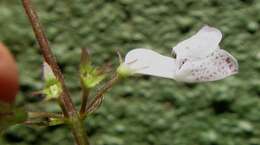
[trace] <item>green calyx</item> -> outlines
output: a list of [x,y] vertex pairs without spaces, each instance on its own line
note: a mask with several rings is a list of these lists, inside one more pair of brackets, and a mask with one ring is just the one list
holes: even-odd
[[61,85],[59,81],[56,79],[50,79],[45,81],[45,86],[43,92],[46,96],[46,100],[56,99],[61,95],[62,91]]
[[60,96],[62,92],[62,88],[61,84],[55,76],[52,70],[49,65],[45,62],[44,61],[43,67],[44,83],[45,83],[43,91],[44,95],[45,93],[46,99],[47,100],[56,99]]
[[80,79],[82,84],[85,89],[89,89],[93,88],[98,85],[101,81],[105,79],[105,75],[101,69],[93,67],[91,63],[89,54],[88,49],[82,49],[81,55],[80,70]]
[[121,63],[119,67],[117,69],[117,75],[118,73],[119,77],[124,78],[126,78],[133,75],[134,73],[135,72],[126,65],[127,64]]
[[90,65],[92,64],[89,63],[87,64],[82,64],[80,67],[80,78],[84,87],[88,89],[93,88],[97,85],[103,80],[105,79],[105,74],[101,73],[103,72],[101,71],[96,68]]

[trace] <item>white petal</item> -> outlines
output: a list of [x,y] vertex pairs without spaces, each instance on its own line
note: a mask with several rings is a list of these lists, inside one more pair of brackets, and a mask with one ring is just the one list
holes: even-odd
[[139,49],[130,50],[132,51],[128,52],[125,58],[125,62],[124,62],[130,69],[135,71],[135,73],[137,73],[155,76],[167,78],[173,78],[175,71],[176,73],[176,68],[177,68],[175,59],[161,55],[158,53],[148,49],[138,48]]
[[232,55],[225,51],[221,49],[218,49],[204,59],[196,61],[186,61],[177,72],[175,78],[177,81],[188,82],[202,82],[219,80],[231,75],[236,74],[238,71],[238,63],[237,61]]
[[172,52],[176,54],[178,60],[179,59],[188,58],[188,59],[195,60],[205,57],[214,51],[219,48],[219,44],[222,38],[222,33],[217,28],[206,26],[204,26],[194,35],[191,37],[177,44],[177,46],[172,49]]

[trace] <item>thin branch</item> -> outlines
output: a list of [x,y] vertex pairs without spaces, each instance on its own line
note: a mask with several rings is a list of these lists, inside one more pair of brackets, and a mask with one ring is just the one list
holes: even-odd
[[80,114],[82,115],[85,114],[86,109],[88,101],[89,93],[90,95],[90,90],[89,89],[85,89],[82,87],[84,90],[83,91],[82,98],[82,102],[80,110]]
[[81,51],[81,56],[79,70],[80,70],[79,73],[80,83],[81,81],[81,87],[83,91],[82,97],[80,98],[82,98],[82,102],[80,110],[80,115],[85,114],[86,107],[88,102],[88,98],[90,93],[90,88],[85,87],[84,82],[84,80],[81,75],[86,75],[82,72],[81,72],[85,65],[86,66],[91,64],[90,60],[90,56],[87,48],[82,48]]
[[88,104],[85,112],[90,113],[88,112],[92,112],[99,106],[103,99],[103,95],[111,88],[112,88],[113,85],[118,82],[119,78],[119,77],[116,73],[112,78],[112,79],[107,82],[98,92],[95,96],[93,100]]
[[51,50],[49,44],[48,40],[44,32],[37,15],[30,1],[31,0],[22,0],[25,11],[31,23],[36,37],[38,42],[43,56],[46,62],[49,64],[58,80],[59,80],[62,86],[63,91],[61,96],[60,99],[60,103],[64,113],[67,117],[72,115],[76,113],[76,111],[75,107],[72,102],[70,98],[69,93],[65,85],[65,83],[62,72],[61,71]]

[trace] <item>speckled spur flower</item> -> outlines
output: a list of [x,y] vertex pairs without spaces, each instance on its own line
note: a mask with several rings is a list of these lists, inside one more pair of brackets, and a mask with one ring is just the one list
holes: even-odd
[[219,44],[222,38],[222,33],[216,28],[208,26],[203,26],[196,34],[185,40],[179,43],[172,49],[172,53],[176,54],[176,58],[169,57],[161,55],[158,53],[148,49],[140,48],[135,49],[128,52],[122,65],[123,67],[128,69],[132,74],[138,73],[139,74],[149,75],[167,78],[174,79],[178,81],[190,83],[199,82],[216,81],[238,73],[238,63],[236,59],[230,54],[226,51],[220,48]]

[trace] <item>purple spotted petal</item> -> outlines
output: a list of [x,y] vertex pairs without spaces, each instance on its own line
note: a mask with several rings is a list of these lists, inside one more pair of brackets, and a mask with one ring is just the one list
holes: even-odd
[[202,82],[219,80],[231,75],[236,74],[238,71],[238,63],[236,59],[230,54],[224,50],[220,49],[218,49],[209,55],[204,59],[196,61],[192,61],[188,60],[182,65],[180,66],[178,71],[176,73],[175,78],[177,81],[188,82]]

